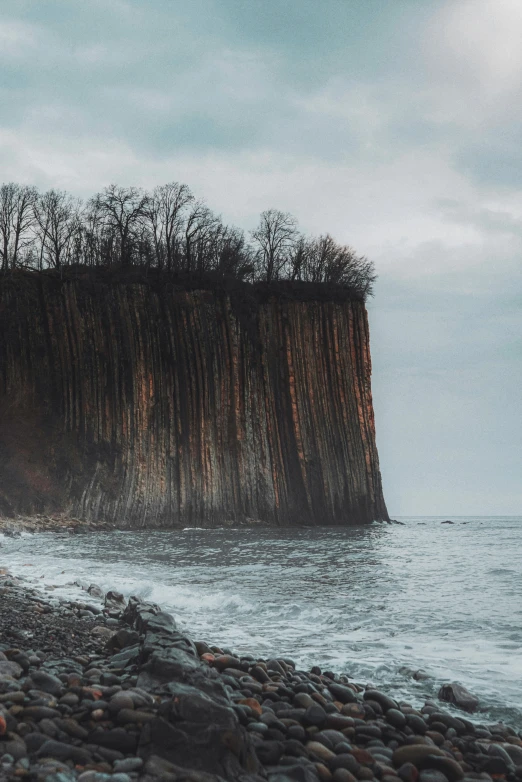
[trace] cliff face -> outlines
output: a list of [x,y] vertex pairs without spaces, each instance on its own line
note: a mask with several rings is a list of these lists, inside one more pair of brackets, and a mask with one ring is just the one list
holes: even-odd
[[139,284],[95,284],[87,280],[64,281],[40,275],[22,283],[0,282],[0,513],[64,512],[89,520],[104,520],[131,527],[188,525],[209,526],[252,519],[275,524],[347,524],[387,518],[380,480],[370,385],[371,368],[367,317],[363,302],[294,301],[275,296],[246,308],[222,293],[200,290],[186,291]]

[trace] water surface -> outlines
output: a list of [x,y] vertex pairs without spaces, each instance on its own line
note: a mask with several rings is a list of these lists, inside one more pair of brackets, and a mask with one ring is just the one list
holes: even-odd
[[[374,525],[354,528],[190,530],[179,532],[116,532],[74,536],[41,534],[15,539],[1,539],[0,565],[9,566],[14,573],[35,578],[41,584],[60,584],[59,594],[78,595],[79,590],[67,584],[76,579],[151,599],[170,611],[193,636],[243,652],[292,657],[298,664],[343,672],[364,683],[371,681],[417,704],[434,695],[443,681],[457,680],[479,696],[486,710],[480,720],[503,719],[522,728],[522,517],[453,518],[454,525],[442,524],[443,518],[403,518],[404,526]],[[433,678],[417,683],[410,674],[424,668]]]

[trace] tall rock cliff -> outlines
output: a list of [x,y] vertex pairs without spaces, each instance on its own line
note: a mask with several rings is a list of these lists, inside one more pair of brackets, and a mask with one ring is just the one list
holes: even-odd
[[371,366],[367,317],[363,302],[299,300],[276,294],[257,299],[208,290],[186,290],[170,285],[59,278],[48,275],[29,275],[0,280],[0,513],[64,512],[87,520],[103,520],[130,527],[191,525],[204,526],[259,520],[273,524],[349,524],[387,518],[378,463],[370,383]]

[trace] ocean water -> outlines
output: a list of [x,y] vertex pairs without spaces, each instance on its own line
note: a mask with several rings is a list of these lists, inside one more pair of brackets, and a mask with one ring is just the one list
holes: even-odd
[[[241,652],[292,657],[304,669],[317,664],[323,669],[346,673],[360,683],[374,683],[397,697],[418,705],[435,696],[442,682],[459,681],[480,698],[483,711],[475,716],[482,722],[501,720],[522,729],[522,517],[453,518],[454,524],[442,524],[443,518],[402,518],[403,526],[375,524],[356,528],[246,529],[100,533],[85,535],[37,534],[15,539],[0,538],[0,565],[41,585],[57,585],[54,594],[85,598],[85,593],[70,583],[76,580],[139,595],[162,605],[194,637]],[[422,668],[430,677],[417,682],[411,674]]]

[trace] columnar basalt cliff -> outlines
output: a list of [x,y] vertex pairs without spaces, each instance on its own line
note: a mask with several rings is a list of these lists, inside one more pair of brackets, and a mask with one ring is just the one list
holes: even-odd
[[272,524],[348,524],[388,518],[381,487],[370,385],[371,367],[367,315],[363,301],[306,299],[274,293],[255,298],[252,294],[180,287],[162,282],[105,281],[84,275],[72,280],[44,274],[20,274],[0,279],[0,515],[62,512],[87,520],[103,520],[124,527],[195,525],[203,526],[260,521]]

